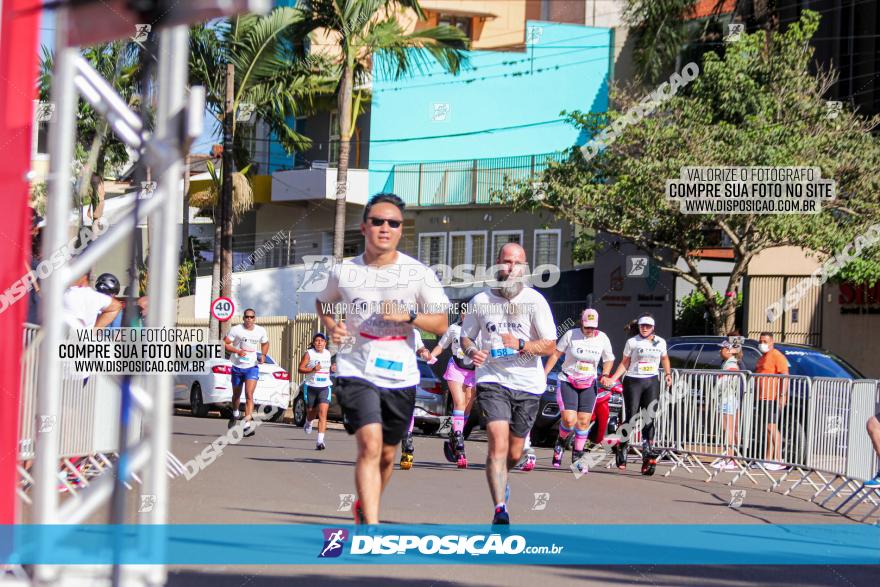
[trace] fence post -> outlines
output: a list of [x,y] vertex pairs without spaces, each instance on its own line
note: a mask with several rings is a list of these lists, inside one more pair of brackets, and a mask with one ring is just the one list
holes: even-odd
[[471,180],[472,196],[471,203],[474,204],[477,202],[477,190],[478,184],[477,180],[478,168],[478,160],[474,158],[472,165],[472,182]]
[[421,206],[422,183],[423,177],[423,163],[419,163],[418,172],[418,176],[417,199],[417,206]]

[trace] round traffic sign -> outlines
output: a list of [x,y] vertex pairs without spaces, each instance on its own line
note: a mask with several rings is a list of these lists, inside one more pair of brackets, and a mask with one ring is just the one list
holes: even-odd
[[233,301],[226,297],[219,297],[212,302],[211,307],[211,315],[219,321],[224,322],[229,320],[234,315],[235,307]]

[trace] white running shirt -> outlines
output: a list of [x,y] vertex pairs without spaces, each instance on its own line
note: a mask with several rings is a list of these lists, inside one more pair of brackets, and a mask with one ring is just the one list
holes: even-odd
[[81,287],[75,286],[67,289],[63,294],[62,301],[65,322],[72,328],[89,329],[94,327],[98,317],[110,304],[112,300],[110,296],[96,291],[90,287]]
[[331,385],[330,372],[332,355],[326,348],[319,354],[315,349],[311,348],[306,350],[309,357],[308,368],[313,368],[318,363],[322,364],[320,370],[307,374],[303,382],[310,387],[321,388],[327,387]]
[[449,302],[437,277],[428,267],[413,258],[398,251],[396,264],[380,268],[366,265],[362,255],[332,266],[325,289],[317,298],[323,303],[343,302],[348,310],[345,322],[349,334],[355,338],[351,352],[337,352],[337,376],[366,379],[380,388],[397,389],[418,385],[420,373],[416,362],[414,328],[411,324],[388,322],[381,317],[379,305],[383,301],[390,301],[410,307],[423,314],[428,308],[434,313],[446,312]]
[[563,381],[570,381],[569,376],[575,379],[594,379],[600,375],[602,367],[600,362],[613,361],[614,357],[610,340],[604,332],[597,331],[596,335],[588,338],[583,332],[581,328],[575,328],[567,331],[557,342],[556,349],[565,353],[565,358],[558,378]]
[[657,335],[653,335],[653,340],[649,340],[638,335],[627,340],[623,353],[624,357],[630,357],[630,364],[625,377],[644,378],[655,377],[659,375],[661,358],[667,355],[667,348],[666,341]]
[[457,324],[451,324],[445,334],[438,340],[438,345],[445,349],[451,347],[451,351],[454,357],[456,357],[462,365],[469,367],[473,365],[472,360],[465,355],[461,347],[460,341],[461,335],[461,325]]
[[233,366],[243,369],[253,367],[257,365],[257,355],[261,348],[261,344],[269,341],[265,330],[262,326],[254,325],[250,331],[241,324],[240,324],[231,328],[226,337],[235,348],[243,350],[247,353],[243,358],[237,354],[233,354],[232,359]]
[[475,368],[476,383],[497,383],[510,389],[522,391],[537,395],[543,394],[546,387],[546,379],[540,357],[520,353],[515,349],[505,348],[500,334],[508,332],[527,341],[543,339],[554,340],[557,334],[551,310],[545,298],[533,288],[526,287],[510,301],[488,290],[477,294],[470,302],[473,312],[467,313],[459,335],[475,341],[480,336],[482,349],[490,353],[483,365]]

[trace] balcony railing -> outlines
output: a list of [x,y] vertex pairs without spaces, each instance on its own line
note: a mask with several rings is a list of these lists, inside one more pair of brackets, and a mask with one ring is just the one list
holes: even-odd
[[410,206],[444,206],[490,204],[494,195],[504,189],[506,181],[516,182],[533,180],[545,170],[551,161],[562,161],[568,156],[563,153],[548,153],[543,154],[464,160],[394,165],[385,184],[385,191],[397,194]]

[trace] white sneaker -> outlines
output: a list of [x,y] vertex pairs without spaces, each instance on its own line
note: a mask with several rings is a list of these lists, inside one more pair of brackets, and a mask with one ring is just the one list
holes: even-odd
[[718,469],[723,468],[723,460],[719,458],[712,462],[710,466],[713,468]]
[[313,430],[312,422],[311,421],[307,421],[304,426],[304,432],[307,434],[311,434]]
[[781,471],[786,470],[789,468],[783,465],[775,464],[766,464],[765,468],[770,471]]

